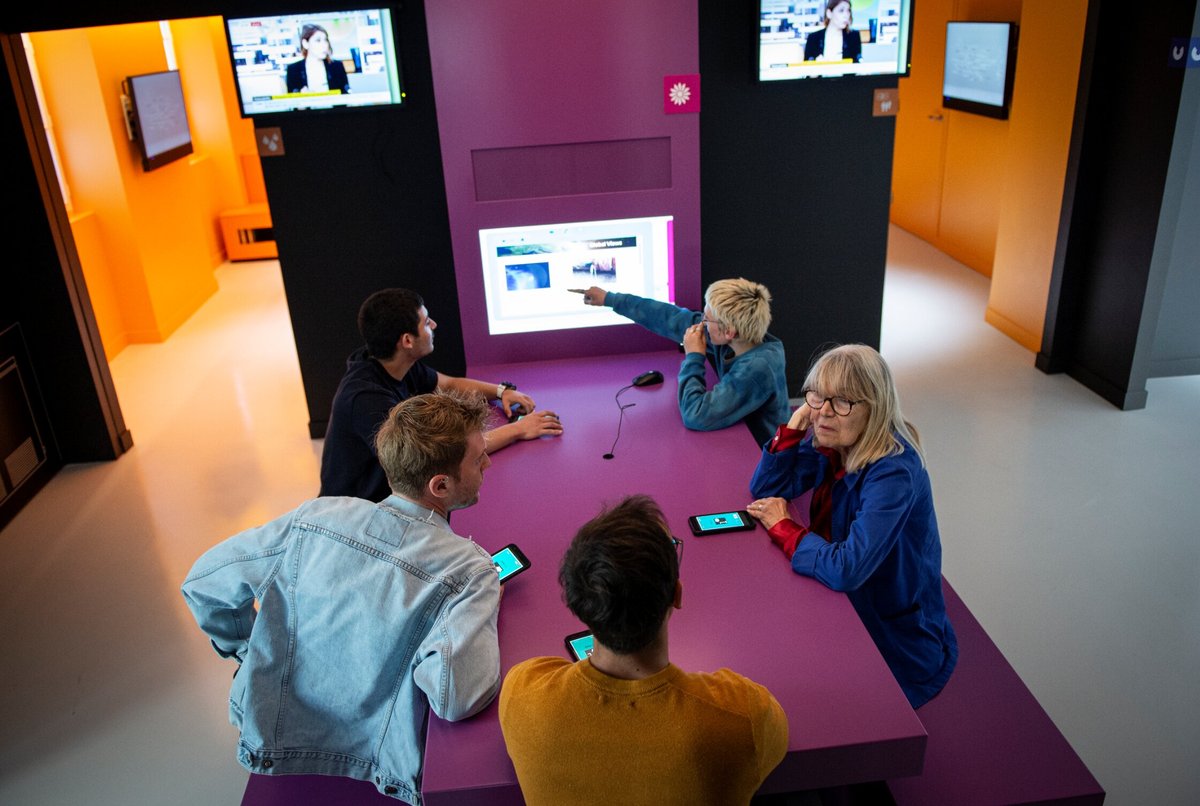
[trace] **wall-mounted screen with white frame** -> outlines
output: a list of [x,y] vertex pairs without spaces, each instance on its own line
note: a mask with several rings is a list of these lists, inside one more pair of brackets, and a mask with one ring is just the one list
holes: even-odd
[[133,138],[138,143],[144,171],[151,171],[194,152],[180,74],[176,69],[127,77],[123,83],[123,90],[128,102],[127,112]]
[[614,313],[610,308],[584,306],[581,295],[570,290],[594,286],[669,302],[674,301],[673,240],[673,216],[659,216],[599,221],[575,222],[479,230],[479,235],[489,334],[498,335],[629,324],[629,320]]
[[947,23],[943,89],[943,107],[1007,120],[1011,101],[1017,51],[1017,25],[1010,22],[951,21]]

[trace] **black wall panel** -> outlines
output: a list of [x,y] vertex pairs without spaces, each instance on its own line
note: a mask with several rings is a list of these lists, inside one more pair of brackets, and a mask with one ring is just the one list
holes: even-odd
[[407,103],[399,108],[348,110],[284,118],[281,126],[284,155],[262,159],[286,295],[294,330],[313,437],[324,436],[331,402],[350,351],[362,344],[355,325],[358,307],[368,294],[385,287],[404,286],[419,291],[438,326],[431,364],[446,374],[462,375],[465,363],[423,5],[408,1],[394,15]]
[[[30,359],[28,383],[44,401],[51,426],[47,441],[50,464],[113,459],[123,450],[120,440],[129,438],[118,415],[114,423],[107,407],[115,403],[102,348],[92,315],[76,256],[60,253],[54,227],[68,228],[65,216],[50,219],[35,165],[44,172],[53,171],[49,164],[31,157],[22,117],[22,107],[7,73],[0,82],[0,142],[7,157],[0,161],[0,176],[7,200],[4,215],[0,217],[0,236],[6,249],[3,273],[0,277],[0,331],[19,322]],[[84,310],[77,313],[72,299],[81,299]],[[56,183],[47,192],[57,194]]]
[[1142,408],[1146,403],[1145,370],[1135,366],[1162,201],[1170,159],[1185,70],[1169,66],[1168,54],[1172,36],[1184,37],[1191,30],[1195,4],[1188,2],[1164,3],[1154,16],[1129,16],[1127,7],[1112,3],[1091,4],[1062,221],[1038,367],[1049,372],[1065,371],[1121,409]]
[[784,341],[787,352],[789,392],[795,397],[816,351],[831,343],[861,342],[879,348],[895,118],[872,116],[874,88],[897,86],[897,77],[818,79],[761,83],[757,82],[757,3],[700,0],[700,62],[702,78],[701,156],[702,284],[726,277],[743,276],[766,284],[774,297],[772,332]]

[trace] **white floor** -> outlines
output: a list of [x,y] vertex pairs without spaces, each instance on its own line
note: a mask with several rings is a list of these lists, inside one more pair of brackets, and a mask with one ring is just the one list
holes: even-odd
[[[291,508],[316,492],[320,444],[307,438],[307,415],[277,263],[227,265],[217,272],[221,290],[164,345],[129,347],[111,364],[121,405],[137,446],[116,462],[65,468],[0,535],[4,561],[0,567],[0,804],[222,804],[238,802],[247,777],[234,760],[234,732],[224,717],[230,667],[211,652],[185,610],[177,588],[192,561],[213,542]],[[988,281],[899,230],[893,229],[884,309],[883,352],[895,369],[907,415],[920,428],[930,461],[944,543],[946,575],[1108,791],[1110,804],[1193,804],[1200,796],[1200,488],[1193,463],[1200,454],[1200,377],[1154,380],[1146,410],[1122,413],[1066,376],[1047,376],[1034,369],[1032,355],[983,322]]]

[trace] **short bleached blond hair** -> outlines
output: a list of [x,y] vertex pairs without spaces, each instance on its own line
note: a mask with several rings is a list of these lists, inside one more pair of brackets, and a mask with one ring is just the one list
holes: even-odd
[[709,286],[705,294],[705,303],[717,321],[734,329],[737,336],[753,344],[759,344],[764,340],[771,321],[770,303],[772,295],[764,285],[742,278],[718,280]]

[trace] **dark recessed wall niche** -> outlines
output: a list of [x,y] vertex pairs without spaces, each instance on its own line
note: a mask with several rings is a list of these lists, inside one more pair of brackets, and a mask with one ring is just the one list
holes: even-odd
[[730,276],[743,276],[766,284],[774,296],[772,332],[784,342],[787,351],[789,393],[795,397],[815,353],[826,344],[860,342],[879,348],[895,118],[871,116],[874,88],[898,86],[896,77],[757,82],[756,4],[700,0],[700,56],[704,105],[701,124],[702,285]]

